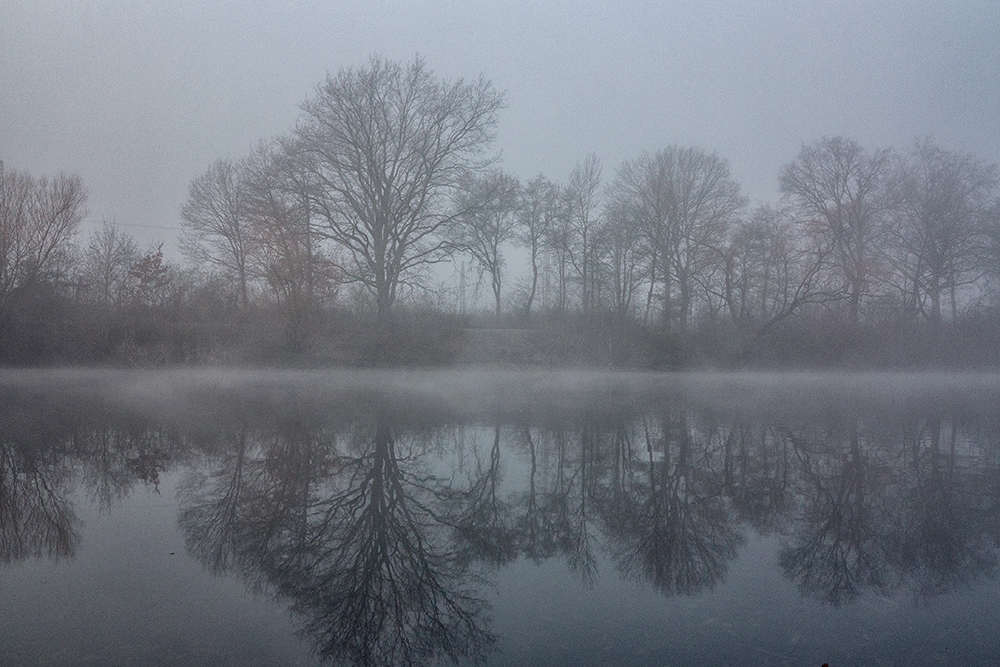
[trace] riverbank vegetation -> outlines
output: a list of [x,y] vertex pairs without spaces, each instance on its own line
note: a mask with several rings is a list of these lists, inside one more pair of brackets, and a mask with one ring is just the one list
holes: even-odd
[[144,249],[111,220],[83,238],[86,192],[77,176],[39,177],[0,167],[0,364],[310,364],[364,366],[479,363],[647,368],[1000,366],[1000,195],[997,166],[923,138],[904,150],[865,147],[846,137],[824,137],[806,145],[777,175],[781,200],[751,207],[723,157],[696,147],[667,146],[637,155],[606,172],[598,156],[585,156],[562,183],[541,174],[525,181],[501,170],[492,144],[504,97],[485,79],[452,82],[436,78],[421,59],[406,65],[373,58],[367,67],[331,74],[302,106],[301,118],[286,135],[260,144],[242,158],[217,160],[193,181],[179,217],[184,231],[177,243],[184,261],[168,261],[161,245]]

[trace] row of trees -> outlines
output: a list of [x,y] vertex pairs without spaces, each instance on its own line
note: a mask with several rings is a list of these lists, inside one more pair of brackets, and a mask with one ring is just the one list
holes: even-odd
[[[780,202],[750,208],[725,158],[698,148],[672,146],[622,162],[608,179],[598,156],[588,155],[560,184],[540,174],[526,183],[499,169],[490,148],[503,98],[486,79],[451,82],[436,78],[420,58],[408,66],[373,58],[367,66],[330,75],[303,105],[301,117],[289,134],[258,145],[243,158],[218,160],[193,181],[181,214],[183,232],[178,245],[191,266],[186,271],[165,262],[159,246],[143,250],[112,223],[106,223],[81,247],[75,243],[87,196],[78,177],[36,178],[16,171],[0,172],[0,309],[5,330],[26,319],[16,295],[36,297],[39,290],[71,291],[75,299],[117,307],[158,307],[209,292],[226,313],[246,314],[268,308],[281,314],[291,351],[303,349],[321,314],[336,305],[376,313],[376,332],[385,332],[396,303],[421,301],[461,313],[488,283],[493,313],[569,312],[643,322],[661,332],[684,334],[705,321],[732,323],[758,337],[789,317],[801,313],[833,313],[850,326],[866,321],[957,320],[967,310],[996,303],[1000,264],[1000,195],[997,166],[923,139],[906,152],[867,149],[844,137],[824,138],[807,146],[779,172]],[[463,267],[456,285],[442,280],[447,261]],[[471,299],[467,298],[466,262],[479,277]],[[516,254],[529,267],[515,275],[507,262]]]
[[[621,315],[657,316],[683,332],[695,314],[722,318],[766,328],[811,304],[836,305],[853,324],[887,309],[940,323],[946,303],[954,321],[962,307],[985,295],[986,279],[1000,277],[1000,205],[996,167],[963,153],[945,150],[928,140],[917,142],[909,152],[867,151],[854,141],[834,136],[804,147],[795,160],[783,167],[780,177],[781,202],[749,210],[725,159],[698,149],[671,147],[621,163],[610,183],[602,188],[600,163],[593,155],[576,167],[563,187],[539,176],[522,188],[507,186],[505,198],[494,194],[484,213],[467,215],[463,222],[474,238],[489,237],[491,257],[482,252],[483,244],[464,246],[491,277],[499,313],[502,263],[496,259],[497,242],[513,240],[528,248],[533,277],[523,306],[529,311],[537,288],[540,262],[550,262],[557,288],[552,307],[565,310],[571,302],[584,311],[603,308]],[[496,172],[481,178],[483,184],[500,181]],[[507,211],[505,227],[497,210]]]
[[[951,319],[986,293],[986,278],[999,276],[1000,209],[996,166],[923,140],[903,155],[889,150],[870,151],[844,137],[825,138],[805,147],[780,173],[781,201],[750,209],[725,159],[700,149],[673,146],[623,162],[606,183],[599,158],[590,154],[561,185],[541,175],[525,183],[498,169],[487,152],[503,100],[487,81],[449,83],[436,79],[420,59],[408,67],[375,58],[367,68],[343,70],[326,80],[302,107],[302,116],[293,131],[238,160],[220,160],[194,182],[182,214],[185,228],[182,247],[191,261],[212,267],[229,280],[243,305],[267,293],[300,309],[336,293],[336,285],[359,285],[382,318],[401,296],[429,286],[428,266],[450,259],[467,258],[490,288],[494,313],[512,306],[528,315],[539,303],[549,310],[603,311],[665,323],[669,330],[688,331],[694,317],[725,317],[761,330],[815,304],[838,310],[853,324],[887,310],[941,322],[949,305]],[[519,246],[531,270],[511,304],[507,258]]]
[[3,321],[9,322],[18,299],[29,297],[40,289],[53,288],[72,291],[76,297],[107,304],[160,303],[167,297],[165,289],[181,270],[164,262],[161,244],[142,251],[134,239],[107,220],[92,233],[83,246],[78,245],[79,229],[87,214],[87,193],[79,176],[62,174],[55,177],[36,177],[21,171],[4,169],[0,162],[0,309],[4,314]]

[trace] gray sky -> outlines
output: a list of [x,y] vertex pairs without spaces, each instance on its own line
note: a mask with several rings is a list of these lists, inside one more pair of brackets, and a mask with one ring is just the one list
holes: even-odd
[[622,160],[672,144],[713,150],[729,160],[734,174],[752,200],[775,201],[779,168],[794,158],[802,144],[842,133],[870,148],[907,147],[916,137],[929,135],[946,148],[969,150],[986,161],[1000,162],[1000,3],[995,0],[880,1],[830,0],[670,0],[631,2],[459,0],[332,0],[271,2],[192,0],[1,0],[0,5],[0,158],[8,167],[38,173],[80,173],[89,191],[90,222],[111,218],[145,244],[161,241],[172,250],[189,183],[216,158],[242,156],[258,141],[290,130],[298,114],[298,106],[330,70],[365,64],[372,53],[410,62],[419,52],[438,75],[451,79],[484,75],[508,95],[495,146],[503,151],[503,166],[524,180],[540,172],[563,182],[575,163],[593,151],[604,161],[606,181]]

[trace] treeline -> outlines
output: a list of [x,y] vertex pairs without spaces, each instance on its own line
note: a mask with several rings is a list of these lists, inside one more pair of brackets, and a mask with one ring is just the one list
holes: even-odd
[[[908,150],[870,149],[843,137],[823,138],[804,147],[778,174],[780,201],[751,208],[725,158],[698,148],[671,146],[624,161],[607,176],[597,155],[586,156],[562,183],[540,175],[526,182],[500,170],[490,149],[503,99],[488,81],[441,81],[419,60],[408,66],[373,58],[366,68],[342,70],[318,86],[292,130],[237,159],[220,159],[193,181],[181,213],[184,268],[166,263],[157,247],[145,250],[108,222],[81,248],[72,249],[83,206],[57,236],[33,235],[34,218],[7,204],[27,175],[4,175],[2,225],[51,250],[20,256],[3,250],[3,359],[33,361],[63,355],[58,341],[43,344],[47,324],[89,343],[86,359],[267,360],[297,355],[349,363],[463,360],[463,331],[473,326],[539,331],[529,350],[512,353],[504,340],[475,359],[661,366],[790,362],[883,364],[1000,362],[998,319],[1000,268],[1000,195],[997,166],[921,139]],[[40,309],[50,319],[59,311],[62,324],[26,317],[45,290],[74,298]],[[95,336],[84,314],[103,313],[99,322],[120,322]],[[516,255],[529,268],[513,276],[508,263]],[[98,304],[102,310],[73,308],[76,303]]]

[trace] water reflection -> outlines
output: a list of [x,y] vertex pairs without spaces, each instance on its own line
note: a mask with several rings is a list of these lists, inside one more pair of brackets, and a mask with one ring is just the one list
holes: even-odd
[[322,657],[338,663],[373,665],[411,664],[442,657],[484,656],[494,641],[480,618],[485,604],[475,593],[476,578],[469,567],[471,559],[448,538],[457,525],[450,520],[451,501],[447,482],[422,468],[420,443],[397,441],[387,423],[361,425],[339,436],[294,420],[269,433],[249,433],[245,427],[216,442],[211,456],[188,482],[180,518],[189,550],[211,570],[235,570],[257,587],[274,589],[302,619],[302,628]]
[[80,542],[79,521],[67,497],[70,480],[61,458],[55,455],[50,447],[42,448],[13,436],[0,440],[0,563],[10,563],[32,558],[48,557],[57,559],[74,557]]
[[646,459],[643,471],[633,470],[617,495],[613,493],[605,517],[607,533],[615,544],[615,559],[623,571],[642,575],[664,594],[691,594],[713,586],[722,580],[730,561],[734,559],[744,538],[734,525],[722,477],[713,465],[713,434],[689,428],[685,415],[672,419],[663,419],[657,436],[651,435],[648,421],[642,425]]
[[[750,534],[777,534],[782,542],[779,567],[804,595],[831,605],[845,605],[866,594],[938,596],[995,576],[1000,540],[1000,431],[995,416],[946,406],[913,412],[882,409],[873,415],[829,408],[819,415],[784,417],[665,404],[647,411],[557,415],[543,422],[523,415],[461,417],[372,406],[354,418],[335,407],[282,401],[220,401],[193,418],[156,417],[81,401],[40,408],[9,396],[0,431],[0,556],[5,564],[30,558],[74,558],[82,535],[70,498],[78,486],[103,509],[124,501],[136,486],[156,488],[164,471],[183,472],[178,518],[188,552],[212,572],[236,574],[252,591],[273,596],[292,611],[305,638],[330,663],[381,665],[486,658],[496,649],[485,598],[494,572],[519,560],[562,562],[586,586],[609,574],[633,578],[668,596],[700,594],[721,583]],[[601,562],[612,562],[616,572],[600,572]]]

